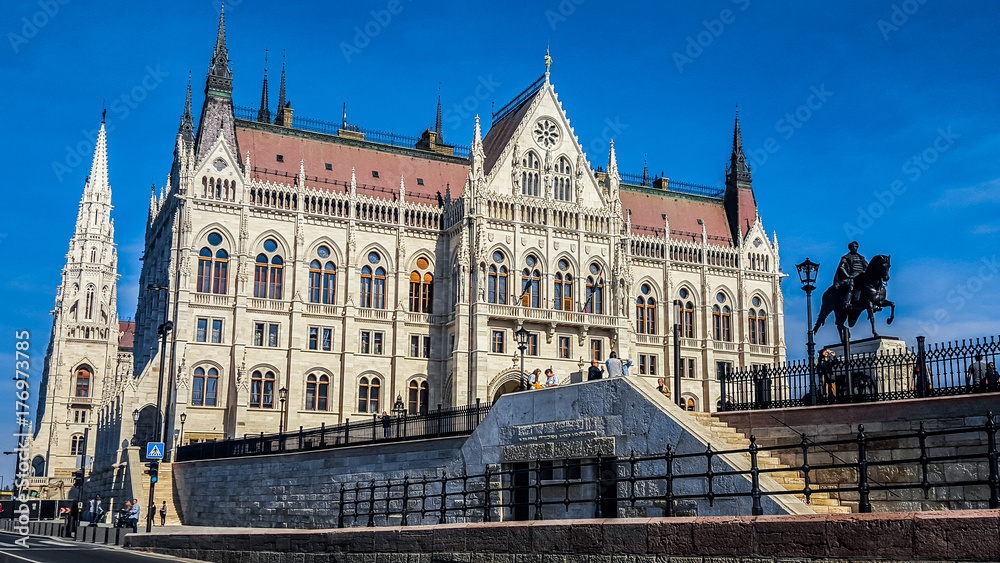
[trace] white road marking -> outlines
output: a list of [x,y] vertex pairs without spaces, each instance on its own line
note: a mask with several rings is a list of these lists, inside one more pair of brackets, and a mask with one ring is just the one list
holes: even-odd
[[1,554],[15,558],[24,561],[31,563],[42,563],[42,562],[24,557],[5,551],[0,551],[0,555]]

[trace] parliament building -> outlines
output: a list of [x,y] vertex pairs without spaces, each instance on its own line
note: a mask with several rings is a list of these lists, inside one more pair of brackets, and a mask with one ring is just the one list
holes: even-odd
[[[682,401],[688,410],[715,411],[719,398],[718,373],[736,366],[777,363],[785,360],[780,264],[776,237],[764,231],[736,120],[724,189],[619,172],[613,142],[607,155],[586,155],[558,98],[546,57],[545,74],[493,115],[487,132],[477,116],[469,146],[450,145],[442,138],[440,100],[436,126],[405,142],[343,122],[333,124],[299,117],[286,99],[283,68],[276,112],[270,106],[266,71],[258,110],[234,106],[231,68],[221,16],[196,126],[189,85],[168,182],[150,195],[135,324],[118,321],[117,260],[109,178],[116,166],[102,125],[56,301],[32,453],[37,483],[71,473],[79,455],[97,455],[94,470],[120,460],[130,444],[152,440],[158,387],[163,398],[168,453],[179,444],[369,419],[401,401],[411,414],[493,400],[520,387],[521,359],[515,332],[526,329],[525,370],[552,367],[562,383],[613,351],[634,361],[630,372],[653,386],[679,375]],[[674,322],[680,323],[680,373],[673,373]],[[167,320],[173,325],[162,342],[158,330]]]

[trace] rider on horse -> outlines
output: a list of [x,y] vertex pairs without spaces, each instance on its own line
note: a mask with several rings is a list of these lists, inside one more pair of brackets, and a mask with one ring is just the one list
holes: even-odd
[[859,244],[855,240],[848,244],[849,253],[844,255],[841,259],[835,276],[833,285],[841,291],[843,296],[843,308],[848,309],[859,300],[861,288],[854,287],[854,278],[863,273],[868,266],[868,263],[864,257],[858,253]]

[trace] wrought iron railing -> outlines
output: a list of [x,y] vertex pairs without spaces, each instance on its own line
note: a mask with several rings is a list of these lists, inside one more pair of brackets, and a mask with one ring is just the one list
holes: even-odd
[[805,359],[776,365],[753,365],[720,375],[722,411],[752,410],[797,407],[818,404],[883,401],[964,394],[973,392],[1000,391],[1000,386],[986,384],[974,385],[968,369],[980,354],[984,364],[995,363],[1000,353],[1000,338],[992,337],[926,345],[923,336],[917,338],[917,346],[889,353],[852,354],[848,359],[838,359],[831,363],[818,362],[812,366]]
[[542,75],[535,81],[519,94],[497,111],[493,113],[491,123],[495,124],[504,118],[511,112],[540,90],[545,80],[545,75]]
[[[349,125],[345,128],[341,124],[302,116],[294,115],[292,123],[292,128],[296,129],[337,136],[342,128],[353,132],[363,133],[366,141],[393,146],[413,149],[420,139],[419,137],[399,134],[384,131],[362,128],[355,125]],[[246,121],[256,121],[256,111],[253,107],[234,106],[234,113],[236,118]],[[466,145],[454,145],[454,155],[464,158],[468,158],[471,151],[470,147]]]
[[[724,198],[725,188],[718,187],[675,180],[665,179],[667,184],[666,191],[670,191],[718,199]],[[642,187],[650,187],[654,186],[655,182],[661,178],[640,174],[624,172],[620,174],[621,181],[625,184]],[[592,169],[596,172],[601,173],[605,173],[604,166],[594,166]]]
[[[484,473],[404,477],[398,480],[368,480],[341,484],[333,499],[338,510],[338,527],[369,526],[398,526],[510,520],[537,520],[576,517],[612,518],[622,516],[648,515],[658,507],[664,517],[685,515],[693,501],[713,505],[723,499],[749,499],[749,512],[754,515],[764,514],[764,498],[796,496],[808,503],[821,493],[835,499],[851,498],[858,512],[871,512],[881,490],[888,496],[906,490],[921,490],[925,499],[944,498],[966,503],[969,507],[1000,508],[1000,484],[995,417],[990,411],[981,423],[958,428],[927,431],[921,422],[919,431],[868,436],[861,425],[853,438],[815,442],[802,435],[800,441],[784,445],[761,447],[751,435],[749,448],[720,451],[708,447],[704,452],[677,454],[668,446],[663,455],[546,460],[485,466]],[[792,470],[801,476],[802,488],[761,487],[761,478],[768,476],[787,481],[786,474]],[[801,463],[794,466],[762,466],[759,458],[784,451],[797,456]],[[902,442],[914,443],[902,456],[882,454]],[[967,472],[943,471],[946,465],[965,462],[976,470]],[[741,469],[720,461],[738,456],[748,459]],[[934,443],[961,441],[963,448],[937,448]],[[955,498],[957,487],[969,487],[962,498]],[[839,475],[835,483],[822,475]]]
[[370,419],[360,422],[352,422],[348,419],[345,423],[333,426],[322,425],[318,428],[292,430],[275,434],[247,435],[241,438],[202,442],[178,447],[176,458],[177,462],[311,451],[377,443],[395,442],[440,437],[462,436],[471,434],[492,408],[490,404],[481,404],[477,398],[476,404],[449,409],[439,409],[422,415],[380,416],[376,414]]

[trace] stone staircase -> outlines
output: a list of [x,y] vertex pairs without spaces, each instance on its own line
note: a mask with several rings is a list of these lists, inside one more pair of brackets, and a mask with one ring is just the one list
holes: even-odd
[[[790,491],[801,490],[805,487],[805,482],[799,472],[791,469],[770,452],[762,451],[757,454],[758,468],[763,469],[780,469],[776,471],[768,471],[766,474]],[[732,449],[746,449],[750,447],[750,442],[748,438],[709,413],[695,412],[686,412],[696,421],[709,430],[714,437],[721,441],[730,445]],[[851,507],[841,505],[840,499],[832,498],[829,493],[811,493],[809,506],[815,513],[852,513]],[[795,494],[796,497],[805,502],[805,494]],[[749,452],[742,455],[749,462]]]
[[161,462],[158,473],[158,480],[155,491],[157,512],[154,521],[154,525],[159,525],[160,521],[159,511],[164,501],[167,503],[167,509],[166,526],[179,526],[181,523],[174,501],[174,493],[172,473],[172,464]]

